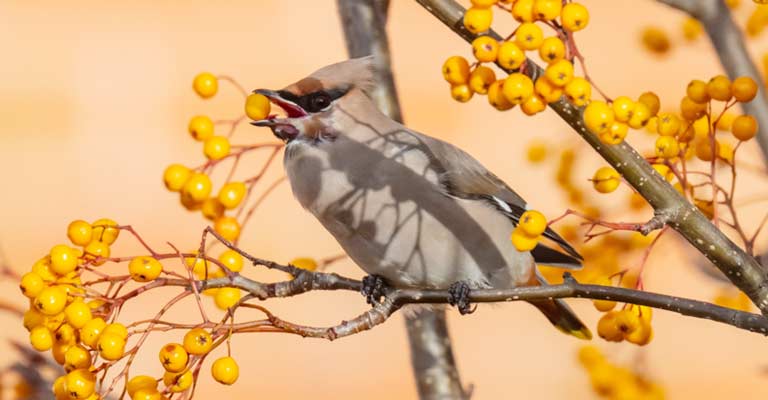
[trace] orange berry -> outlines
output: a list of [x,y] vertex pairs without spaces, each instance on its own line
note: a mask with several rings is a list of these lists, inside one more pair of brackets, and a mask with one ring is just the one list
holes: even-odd
[[751,101],[756,96],[758,88],[757,83],[750,77],[746,76],[742,76],[735,79],[732,83],[731,87],[731,91],[736,100],[743,103]]
[[691,80],[686,89],[686,93],[688,97],[696,103],[702,104],[706,103],[711,99],[707,90],[707,85],[704,81],[698,80]]
[[725,75],[719,75],[712,78],[707,84],[707,92],[710,97],[715,100],[722,101],[726,101],[730,100],[732,96],[731,87],[731,82]]
[[758,125],[757,121],[753,116],[749,115],[740,115],[733,120],[731,128],[731,131],[734,137],[741,141],[746,141],[752,138],[756,135],[758,129]]

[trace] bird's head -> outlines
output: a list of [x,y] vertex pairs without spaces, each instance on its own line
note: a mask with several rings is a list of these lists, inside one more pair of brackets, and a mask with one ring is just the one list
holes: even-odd
[[254,125],[270,127],[276,136],[287,143],[295,140],[300,141],[315,142],[334,139],[339,130],[335,123],[345,103],[353,102],[355,97],[364,96],[373,86],[372,57],[364,57],[341,62],[321,68],[310,75],[280,90],[258,89],[253,91],[267,97],[270,101],[285,111],[285,116],[270,115],[266,119],[250,122]]

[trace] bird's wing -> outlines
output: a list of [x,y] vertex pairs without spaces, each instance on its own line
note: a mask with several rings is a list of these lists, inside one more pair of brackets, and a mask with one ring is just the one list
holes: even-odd
[[[427,136],[420,136],[424,144],[428,149],[428,155],[431,159],[431,163],[440,174],[440,181],[447,194],[460,198],[487,202],[492,205],[516,224],[526,209],[526,201],[501,180],[470,155],[452,144]],[[548,227],[542,235],[554,242],[568,254],[564,254],[540,244],[531,253],[537,262],[552,265],[578,267],[583,259],[573,247],[554,231]]]

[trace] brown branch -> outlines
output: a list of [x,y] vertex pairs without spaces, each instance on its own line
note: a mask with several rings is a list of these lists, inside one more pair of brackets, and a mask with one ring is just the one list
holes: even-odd
[[750,102],[743,104],[744,111],[754,116],[758,122],[758,131],[756,138],[763,155],[764,162],[768,165],[768,99],[764,90],[765,86],[762,77],[751,58],[745,44],[741,30],[734,21],[729,8],[723,0],[657,0],[662,3],[686,13],[700,21],[709,37],[723,67],[731,79],[741,76],[748,76],[754,79],[760,89],[756,97]]
[[[683,197],[657,173],[652,168],[644,158],[626,142],[616,145],[605,145],[585,127],[582,116],[584,111],[563,98],[548,105],[604,158],[610,165],[614,167],[633,188],[645,198],[654,209],[656,217],[666,222],[721,270],[729,280],[746,294],[758,307],[764,315],[768,315],[768,276],[765,269],[752,257],[747,254],[718,229],[694,206]],[[465,9],[453,0],[415,0],[465,40],[471,42],[476,36],[464,28],[462,21]],[[524,72],[534,79],[543,73],[542,68],[529,59],[524,65]],[[490,30],[487,34],[496,38],[502,38],[495,32]]]

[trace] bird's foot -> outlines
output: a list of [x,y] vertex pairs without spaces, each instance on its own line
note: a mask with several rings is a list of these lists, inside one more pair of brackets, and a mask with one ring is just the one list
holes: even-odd
[[449,294],[448,301],[451,306],[456,306],[462,315],[473,313],[476,309],[476,306],[471,308],[469,299],[470,289],[469,285],[462,280],[451,285],[448,290]]
[[387,284],[383,277],[376,275],[368,275],[363,278],[361,292],[365,297],[368,304],[374,305],[378,304],[381,298],[386,294]]

